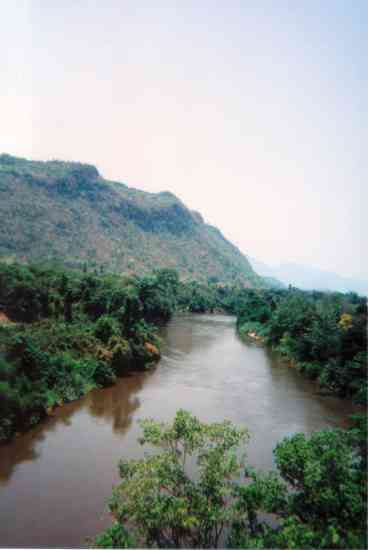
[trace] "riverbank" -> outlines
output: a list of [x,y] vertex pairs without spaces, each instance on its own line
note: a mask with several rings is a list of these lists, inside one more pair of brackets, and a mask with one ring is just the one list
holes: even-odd
[[6,380],[0,383],[0,389],[2,397],[0,427],[0,443],[7,442],[41,422],[45,417],[53,415],[56,409],[87,394],[93,389],[106,387],[115,383],[118,377],[134,368],[148,368],[156,364],[160,357],[159,340],[152,330],[146,330],[142,333],[137,332],[130,338],[124,338],[117,334],[101,339],[99,332],[105,319],[101,318],[99,322],[91,323],[86,319],[68,324],[61,321],[44,321],[27,325],[8,325],[0,329],[0,349],[6,358],[0,361],[0,377]]
[[366,300],[355,295],[333,294],[318,292],[304,292],[297,289],[291,289],[287,291],[249,291],[239,309],[237,317],[237,328],[239,335],[264,344],[277,353],[291,365],[309,378],[317,381],[323,391],[351,399],[356,403],[363,405],[367,403],[367,305]]
[[[307,379],[311,379],[317,384],[318,390],[318,394],[324,397],[332,397],[337,394],[325,387],[323,387],[315,377],[305,374],[304,369],[304,365],[298,363],[292,358],[285,355],[281,354],[279,350],[267,344],[267,339],[263,336],[258,335],[254,329],[248,332],[249,326],[246,330],[238,331],[240,337],[244,342],[252,341],[269,350],[280,359],[281,363],[287,367],[292,369],[299,373],[299,375],[304,375]],[[353,414],[367,415],[367,408],[365,403],[354,402],[351,412]],[[340,425],[345,429],[352,427],[352,423],[351,419]]]
[[133,368],[148,368],[157,362],[160,356],[160,341],[157,335],[157,327],[169,319],[175,308],[175,288],[178,283],[177,274],[169,270],[158,271],[154,275],[140,278],[131,278],[114,275],[100,275],[55,268],[46,268],[39,266],[8,265],[0,263],[0,302],[4,310],[3,319],[14,321],[0,324],[0,443],[10,441],[17,433],[26,431],[54,412],[55,408],[80,398],[95,388],[101,388],[114,384],[117,377]]

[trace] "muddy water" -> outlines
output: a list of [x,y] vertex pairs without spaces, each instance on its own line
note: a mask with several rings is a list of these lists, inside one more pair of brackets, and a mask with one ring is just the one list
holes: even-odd
[[118,481],[116,466],[120,456],[135,457],[142,455],[142,449],[136,442],[139,431],[138,418],[151,417],[164,420],[172,418],[178,408],[186,408],[205,421],[218,421],[226,418],[249,428],[252,438],[247,451],[249,462],[262,469],[273,467],[272,450],[280,438],[298,431],[309,433],[322,428],[343,425],[352,408],[347,402],[319,395],[314,384],[306,380],[294,370],[278,361],[257,344],[245,344],[236,336],[234,318],[220,315],[189,315],[176,317],[164,331],[163,358],[153,371],[133,374],[120,380],[114,387],[93,391],[83,399],[60,408],[55,416],[9,445],[0,448],[0,547],[78,547],[86,545],[86,536],[92,536],[110,523],[105,504],[113,484]]

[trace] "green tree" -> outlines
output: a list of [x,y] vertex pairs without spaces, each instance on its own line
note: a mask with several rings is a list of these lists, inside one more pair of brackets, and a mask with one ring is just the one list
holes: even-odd
[[[234,427],[229,421],[212,424],[203,423],[186,411],[180,410],[171,424],[162,424],[149,419],[142,422],[143,436],[140,441],[143,444],[148,443],[160,450],[141,459],[121,461],[119,465],[122,482],[114,490],[110,505],[110,509],[116,522],[104,537],[100,537],[96,540],[101,546],[113,544],[115,540],[120,542],[127,532],[137,546],[153,546],[173,548],[190,547],[217,548],[232,522],[234,506],[233,497],[235,493],[234,479],[238,479],[241,471],[241,459],[238,452],[239,445],[248,439],[247,430]],[[193,459],[197,460],[193,469]]]
[[348,548],[360,548],[366,546],[366,481],[365,460],[359,447],[361,439],[353,432],[336,429],[316,432],[308,439],[304,434],[297,434],[280,442],[275,449],[276,463],[282,477],[292,488],[287,497],[286,512],[281,528],[276,537],[277,544],[283,547]]
[[239,300],[241,304],[241,308],[240,310],[238,324],[241,324],[247,322],[254,322],[265,323],[271,318],[271,308],[268,302],[262,293],[247,289],[239,295]]

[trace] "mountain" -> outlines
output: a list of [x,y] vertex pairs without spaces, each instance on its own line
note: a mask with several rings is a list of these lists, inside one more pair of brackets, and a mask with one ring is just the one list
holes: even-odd
[[302,289],[309,290],[317,289],[321,290],[345,292],[355,292],[361,295],[368,295],[368,281],[353,278],[343,277],[335,273],[322,270],[308,266],[301,265],[293,263],[284,263],[277,266],[270,266],[254,258],[249,258],[251,265],[266,281],[270,278],[275,278],[285,285],[292,285]]
[[253,270],[245,256],[214,227],[205,223],[199,213],[190,210],[171,192],[151,193],[128,187],[124,184],[103,179],[94,166],[79,163],[56,161],[42,162],[32,161],[3,154],[0,158],[0,258],[10,261],[50,261],[61,260],[70,266],[104,265],[108,270],[131,273],[141,273],[164,267],[176,268],[182,277],[206,281],[209,277],[222,282],[239,282],[247,286],[262,286],[262,280]]

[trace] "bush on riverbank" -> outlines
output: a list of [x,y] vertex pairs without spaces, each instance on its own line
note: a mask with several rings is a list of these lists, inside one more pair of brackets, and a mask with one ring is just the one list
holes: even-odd
[[342,397],[348,397],[361,404],[367,403],[367,300],[352,293],[348,294],[315,292],[304,292],[290,287],[290,290],[243,291],[244,299],[240,300],[237,321],[238,332],[242,335],[254,332],[288,360],[292,360],[301,371],[312,378],[317,379],[322,387]]
[[30,428],[51,412],[53,407],[79,398],[94,388],[111,384],[130,367],[145,368],[156,363],[160,355],[159,349],[160,343],[153,323],[167,322],[175,308],[178,279],[176,272],[169,270],[161,270],[142,278],[71,271],[64,268],[0,264],[0,308],[15,322],[0,325],[0,442],[9,440],[18,432]]

